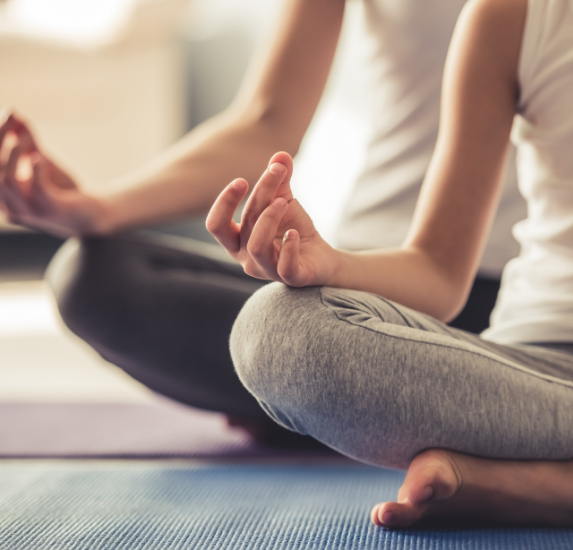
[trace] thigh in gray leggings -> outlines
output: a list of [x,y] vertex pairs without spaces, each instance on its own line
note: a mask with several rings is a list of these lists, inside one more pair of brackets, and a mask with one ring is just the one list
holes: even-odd
[[259,290],[245,304],[234,325],[231,337],[231,354],[240,378],[268,414],[286,428],[312,436],[342,453],[366,462],[389,467],[406,468],[414,456],[425,449],[439,447],[486,457],[509,459],[573,459],[573,347],[558,349],[537,345],[501,345],[486,341],[475,335],[449,327],[427,316],[368,293],[330,288],[293,289],[274,283]]

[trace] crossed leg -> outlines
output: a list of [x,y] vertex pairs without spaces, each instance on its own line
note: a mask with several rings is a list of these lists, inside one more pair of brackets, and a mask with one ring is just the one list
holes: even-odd
[[234,319],[247,298],[265,283],[245,275],[241,267],[230,259],[220,247],[181,237],[139,231],[106,238],[72,239],[65,244],[52,261],[47,273],[47,279],[53,290],[62,319],[73,332],[89,344],[106,359],[154,391],[185,404],[226,414],[230,425],[239,426],[247,431],[260,443],[275,446],[304,447],[317,444],[311,439],[285,430],[269,419],[236,376],[229,353],[228,339]]
[[247,302],[234,325],[230,348],[239,377],[273,419],[289,429],[307,434],[349,456],[376,465],[409,470],[396,503],[382,503],[373,509],[372,518],[376,524],[396,527],[410,525],[426,515],[466,515],[518,522],[537,522],[564,525],[573,524],[573,363],[573,347],[559,349],[538,345],[503,346],[446,326],[426,316],[367,293],[329,288],[290,289],[274,284],[261,289]]
[[573,461],[523,461],[487,459],[450,451],[433,449],[421,453],[410,464],[404,483],[400,489],[397,501],[378,504],[372,509],[371,518],[374,524],[395,527],[409,526],[426,516],[474,517],[523,524],[541,524],[563,526],[573,526]]

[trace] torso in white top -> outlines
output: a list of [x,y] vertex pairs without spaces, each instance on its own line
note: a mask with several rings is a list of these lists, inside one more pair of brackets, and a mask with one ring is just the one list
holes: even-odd
[[501,293],[492,317],[492,327],[482,334],[488,339],[503,343],[520,342],[573,342],[573,0],[529,0],[519,67],[520,94],[519,113],[511,136],[518,149],[518,168],[520,189],[528,204],[528,218],[516,225],[514,232],[522,247],[521,255],[509,263],[503,273]]
[[[363,173],[358,179],[344,211],[337,235],[337,245],[347,249],[367,249],[399,246],[406,236],[422,181],[427,170],[437,137],[442,74],[449,43],[457,18],[466,0],[363,0],[365,22],[368,38],[368,75],[364,95],[372,129]],[[511,233],[514,224],[525,217],[525,204],[517,189],[514,162],[512,157],[508,162],[507,179],[498,212],[480,269],[482,275],[499,276],[506,262],[518,253],[519,248]]]

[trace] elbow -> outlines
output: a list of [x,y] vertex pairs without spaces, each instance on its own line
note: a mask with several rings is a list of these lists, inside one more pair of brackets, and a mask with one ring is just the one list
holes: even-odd
[[418,264],[421,268],[423,293],[418,294],[423,305],[422,311],[445,323],[452,321],[463,309],[467,301],[472,287],[475,271],[469,263],[464,261],[460,262],[459,256],[440,249],[409,245],[407,248],[411,254],[415,255]]
[[435,312],[432,314],[435,318],[444,323],[448,323],[455,319],[463,309],[468,299],[471,288],[471,284],[455,282],[449,282],[446,287],[439,304],[435,304]]
[[463,309],[466,302],[464,299],[464,301],[460,301],[451,305],[448,305],[448,307],[441,308],[437,315],[435,315],[436,319],[446,324],[447,324],[456,318]]
[[247,101],[237,101],[228,108],[228,113],[241,125],[256,129],[256,133],[261,136],[271,152],[286,151],[293,157],[298,153],[307,127],[300,128],[295,117],[289,115],[286,109],[265,98],[256,97]]
[[270,107],[257,115],[256,122],[267,137],[269,143],[273,145],[273,151],[286,151],[293,157],[298,153],[304,136],[304,130],[300,131],[292,121],[277,109]]

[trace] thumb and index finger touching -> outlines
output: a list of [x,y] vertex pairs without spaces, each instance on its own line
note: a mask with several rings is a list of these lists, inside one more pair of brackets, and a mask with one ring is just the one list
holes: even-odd
[[[272,156],[265,171],[259,180],[245,206],[240,225],[233,220],[233,216],[240,203],[248,193],[249,184],[242,178],[237,179],[230,183],[216,199],[207,217],[206,224],[208,230],[217,240],[232,256],[236,256],[246,242],[257,220],[263,211],[275,198],[282,197],[288,200],[292,199],[289,183],[292,172],[292,159],[288,153],[280,152]],[[274,170],[278,169],[278,173]]]
[[4,145],[6,137],[10,134],[14,136],[19,147],[21,148],[22,154],[27,154],[40,153],[38,145],[28,125],[23,119],[13,112],[6,112],[0,126],[0,148]]
[[290,187],[290,181],[293,169],[293,164],[291,156],[285,152],[278,152],[272,156],[265,171],[260,178],[254,188],[244,208],[241,219],[241,238],[246,242],[249,238],[254,227],[261,214],[276,198],[284,198],[287,202],[291,201],[293,197]]

